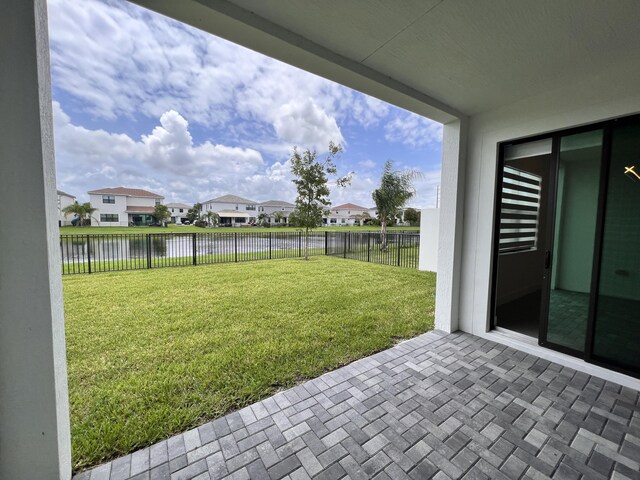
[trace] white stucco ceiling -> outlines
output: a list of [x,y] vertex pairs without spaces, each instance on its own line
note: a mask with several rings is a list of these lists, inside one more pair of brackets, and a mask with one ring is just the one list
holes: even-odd
[[605,75],[609,68],[622,62],[632,62],[640,67],[640,1],[636,0],[320,0],[185,0],[135,0],[140,4],[261,52],[443,122],[460,115],[469,116],[495,109],[533,95],[595,75]]

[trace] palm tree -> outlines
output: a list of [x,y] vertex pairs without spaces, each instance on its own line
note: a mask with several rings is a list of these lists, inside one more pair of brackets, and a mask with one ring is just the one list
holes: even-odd
[[76,214],[79,220],[76,226],[82,226],[90,223],[91,216],[97,209],[91,206],[90,202],[86,202],[80,205],[77,201],[61,210],[66,218],[70,214]]
[[277,211],[273,213],[273,218],[274,216],[275,223],[279,223],[284,220],[285,220],[285,216],[282,212],[278,211]]
[[356,220],[357,220],[359,225],[362,226],[365,224],[366,220],[370,220],[371,218],[371,216],[366,212],[361,213],[363,214],[359,214],[355,215]]
[[415,190],[413,186],[414,180],[419,176],[419,172],[411,170],[401,171],[396,171],[392,170],[392,161],[386,161],[381,180],[380,187],[372,192],[372,197],[378,212],[378,217],[381,223],[381,249],[386,251],[387,245],[387,223],[395,221],[395,217],[401,210],[405,203],[415,195]]
[[259,225],[265,226],[267,222],[268,216],[268,214],[264,213],[260,213],[257,218]]
[[220,219],[219,214],[213,211],[207,211],[204,215],[204,216],[207,220],[208,224],[211,226],[217,226],[219,223]]

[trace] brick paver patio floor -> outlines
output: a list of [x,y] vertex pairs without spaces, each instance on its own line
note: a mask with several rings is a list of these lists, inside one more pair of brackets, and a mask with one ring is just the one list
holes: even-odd
[[640,396],[637,391],[595,378],[498,344],[464,333],[445,334],[436,330],[329,373],[202,426],[75,476],[73,480],[155,479],[308,479],[371,478],[382,479],[458,479],[537,479],[541,478],[568,479],[640,478]]

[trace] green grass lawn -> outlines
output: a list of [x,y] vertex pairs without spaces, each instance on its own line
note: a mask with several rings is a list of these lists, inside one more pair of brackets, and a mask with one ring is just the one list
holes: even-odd
[[[221,232],[253,232],[257,231],[266,233],[270,231],[275,232],[287,232],[298,231],[301,229],[290,227],[275,227],[271,228],[255,227],[229,228],[201,228],[193,226],[184,226],[170,225],[166,228],[160,227],[72,227],[70,226],[60,227],[60,233],[69,235],[82,234],[117,234],[128,233],[132,234],[137,233],[206,233],[210,232],[214,233]],[[322,227],[313,231],[379,231],[379,227],[357,227]],[[397,230],[414,231],[418,231],[420,227],[389,227],[390,231]]]
[[74,467],[75,471],[127,453],[240,408],[307,379],[393,345],[399,339],[412,337],[433,328],[435,274],[322,256],[305,261],[297,259],[63,277]]

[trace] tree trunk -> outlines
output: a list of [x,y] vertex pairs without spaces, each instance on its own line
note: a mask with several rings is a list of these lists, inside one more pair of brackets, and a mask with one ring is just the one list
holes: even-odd
[[384,217],[381,221],[381,249],[382,251],[386,251],[387,245],[387,221]]

